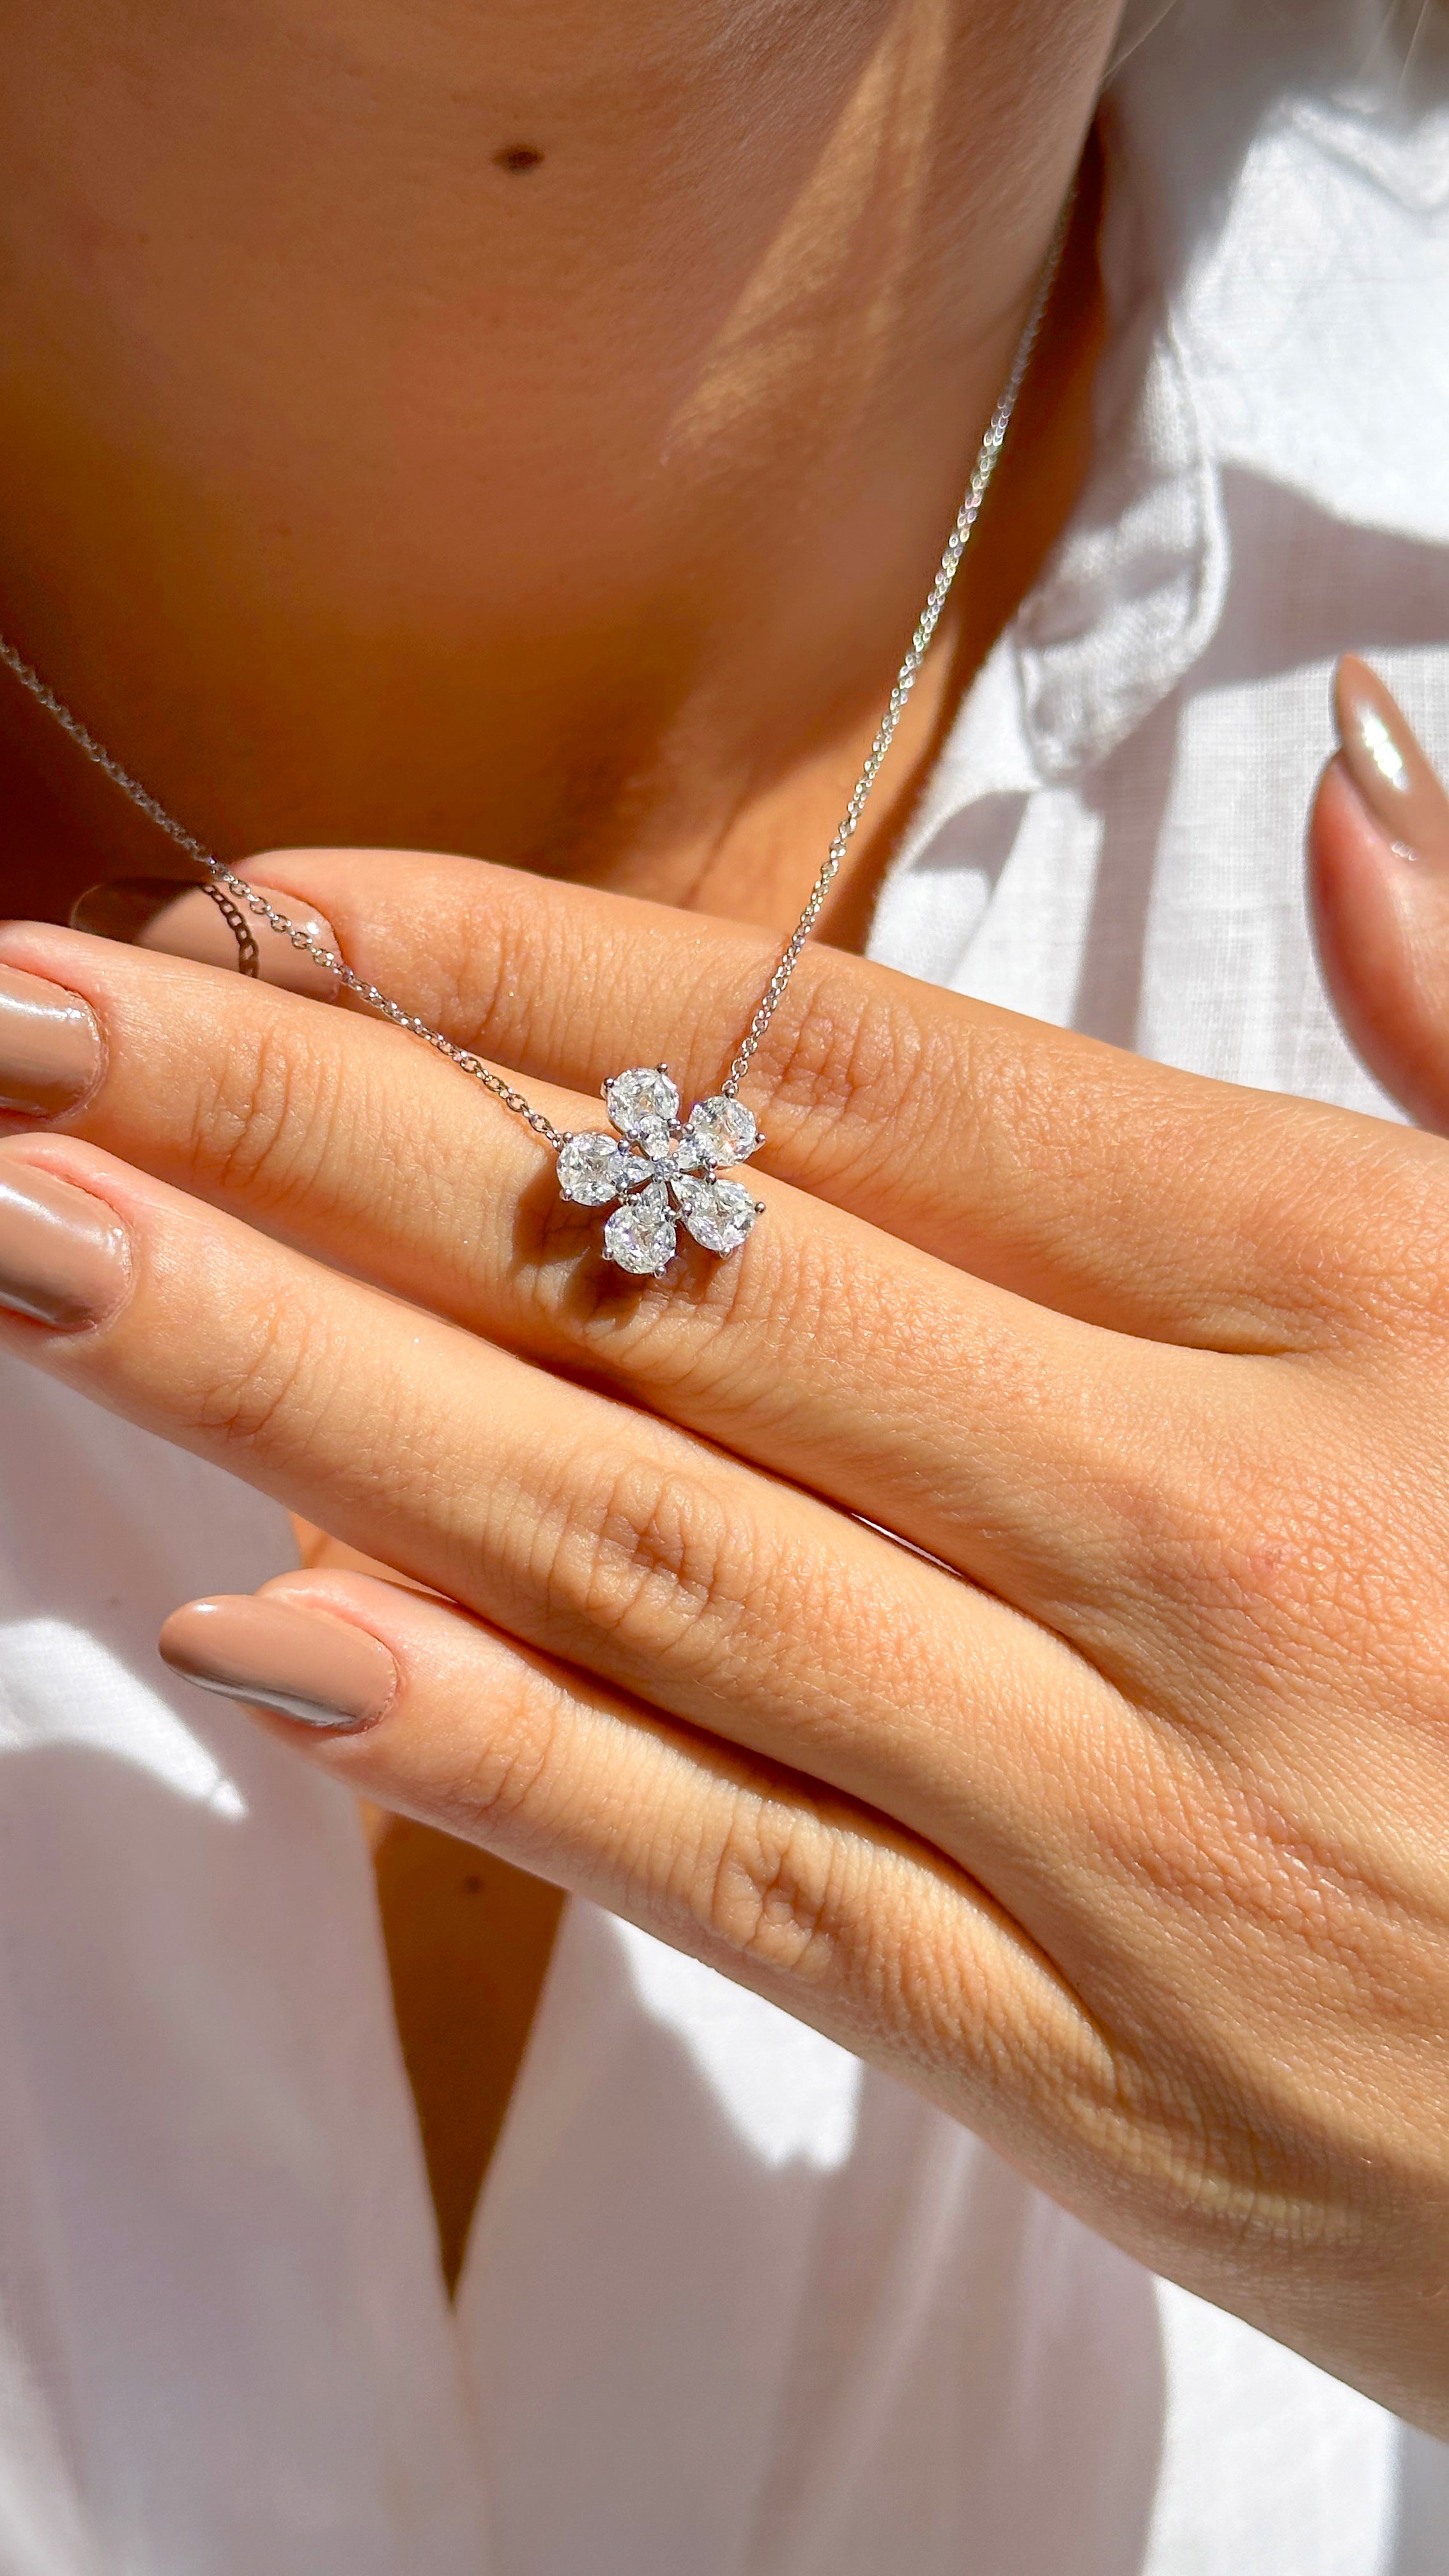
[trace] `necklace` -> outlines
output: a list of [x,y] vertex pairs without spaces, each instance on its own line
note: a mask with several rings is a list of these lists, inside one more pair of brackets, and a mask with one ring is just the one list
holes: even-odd
[[613,1131],[562,1132],[514,1086],[473,1054],[357,974],[340,955],[312,938],[196,838],[100,743],[13,646],[0,635],[0,661],[91,762],[206,873],[206,887],[235,932],[241,971],[256,974],[259,960],[248,914],[291,942],[371,1009],[430,1046],[476,1081],[555,1153],[560,1194],[578,1206],[611,1211],[604,1226],[604,1253],[617,1267],[636,1276],[660,1276],[676,1255],[679,1225],[706,1251],[724,1257],[740,1249],[764,1208],[741,1183],[721,1176],[747,1162],[763,1141],[752,1110],[737,1097],[852,840],[925,658],[985,499],[1029,366],[1057,271],[1071,211],[1067,200],[1008,377],[981,443],[968,486],[868,753],[806,901],[717,1092],[697,1102],[682,1119],[678,1089],[665,1066],[632,1068],[605,1081],[601,1092]]

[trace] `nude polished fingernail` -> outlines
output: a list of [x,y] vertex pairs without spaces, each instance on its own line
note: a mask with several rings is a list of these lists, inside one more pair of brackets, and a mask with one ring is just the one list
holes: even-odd
[[103,1067],[103,1047],[98,1023],[87,1005],[72,993],[44,979],[0,965],[0,1109],[38,1119],[51,1118],[79,1105],[97,1084]]
[[123,1224],[101,1200],[45,1172],[0,1155],[0,1306],[57,1330],[74,1331],[104,1320],[124,1296],[130,1273],[129,1241]]
[[169,1616],[160,1633],[159,1650],[167,1664],[200,1687],[265,1706],[301,1723],[321,1729],[360,1730],[382,1718],[396,1694],[399,1675],[391,1654],[375,1637],[347,1621],[267,1596],[220,1596],[189,1603]]
[[1335,711],[1344,762],[1354,786],[1380,829],[1407,854],[1430,868],[1449,869],[1449,795],[1393,696],[1375,673],[1354,655],[1340,663],[1335,682]]
[[[237,969],[238,949],[235,934],[215,901],[201,885],[163,878],[122,878],[95,885],[78,897],[69,914],[72,928],[228,970]],[[337,981],[305,953],[250,912],[244,918],[257,946],[259,978],[271,985],[322,1000],[336,999]],[[319,944],[336,951],[338,942],[329,922],[313,909],[275,895],[268,899]]]

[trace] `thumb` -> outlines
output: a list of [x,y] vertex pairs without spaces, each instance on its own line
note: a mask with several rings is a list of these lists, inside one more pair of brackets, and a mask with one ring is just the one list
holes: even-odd
[[1321,962],[1332,997],[1349,1038],[1377,1078],[1420,1125],[1449,1134],[1449,796],[1394,698],[1367,665],[1350,655],[1338,667],[1334,696],[1340,747],[1320,781],[1308,832],[1310,887]]

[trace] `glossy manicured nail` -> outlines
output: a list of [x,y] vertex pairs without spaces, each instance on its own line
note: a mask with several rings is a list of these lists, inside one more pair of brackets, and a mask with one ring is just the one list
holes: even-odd
[[[72,928],[230,970],[238,966],[238,948],[234,931],[204,885],[169,879],[127,878],[106,881],[83,892],[71,909]],[[257,945],[260,980],[323,1001],[337,998],[337,980],[252,913],[244,916]],[[321,944],[336,951],[336,935],[322,915],[281,895],[272,895],[275,907]]]
[[295,1721],[321,1729],[360,1730],[381,1719],[395,1696],[399,1677],[392,1656],[376,1638],[348,1621],[268,1596],[219,1596],[189,1603],[169,1616],[160,1633],[159,1652],[170,1666],[204,1688],[273,1709]]
[[1449,796],[1398,704],[1378,676],[1357,657],[1348,656],[1340,663],[1335,684],[1335,710],[1344,762],[1355,787],[1381,831],[1410,856],[1429,867],[1449,870]]
[[72,993],[45,980],[12,968],[0,965],[0,1109],[39,1119],[51,1118],[79,1105],[96,1085],[103,1067],[103,1047],[98,1025],[88,1006]]
[[130,1276],[127,1232],[112,1210],[96,1197],[6,1154],[0,1154],[0,1306],[57,1330],[74,1331],[103,1320],[122,1299]]

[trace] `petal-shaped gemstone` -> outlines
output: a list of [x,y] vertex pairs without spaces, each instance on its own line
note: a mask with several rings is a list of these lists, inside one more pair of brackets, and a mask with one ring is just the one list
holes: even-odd
[[673,1191],[690,1235],[705,1249],[722,1256],[741,1248],[758,1218],[758,1205],[746,1187],[728,1180],[703,1180],[682,1174],[676,1178]]
[[752,1112],[737,1100],[721,1093],[702,1101],[692,1109],[687,1123],[689,1135],[705,1159],[712,1165],[733,1165],[746,1161],[759,1143],[759,1133]]
[[678,1089],[667,1074],[656,1068],[636,1068],[613,1078],[605,1085],[604,1096],[608,1114],[618,1133],[644,1145],[647,1152],[661,1150],[679,1110]]
[[668,1189],[658,1180],[625,1201],[606,1222],[604,1243],[606,1254],[618,1267],[636,1275],[659,1275],[666,1269],[676,1250],[677,1234]]
[[557,1169],[561,1195],[575,1204],[595,1207],[604,1205],[623,1194],[630,1157],[616,1139],[601,1131],[567,1135],[559,1149]]

